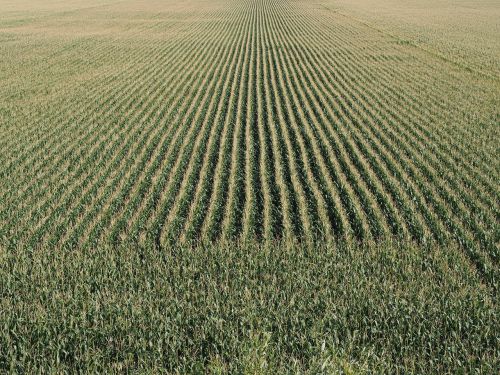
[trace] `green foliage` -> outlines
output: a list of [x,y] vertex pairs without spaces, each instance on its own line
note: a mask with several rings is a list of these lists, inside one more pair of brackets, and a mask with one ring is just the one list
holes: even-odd
[[423,248],[402,244],[352,245],[280,243],[264,245],[228,242],[205,246],[164,248],[104,247],[96,250],[78,249],[71,251],[21,248],[2,251],[0,271],[0,366],[2,370],[28,373],[42,371],[124,372],[237,373],[256,374],[271,373],[354,373],[361,372],[441,373],[474,372],[493,373],[500,363],[498,305],[456,248]]
[[[487,5],[488,0],[474,1],[474,13],[443,0],[396,12],[382,0],[315,1],[261,0],[125,1],[82,0],[0,1],[0,372],[27,373],[297,373],[499,373],[499,332],[500,190],[498,61],[487,62],[485,56],[498,56],[492,24],[499,6]],[[457,20],[441,16],[451,9],[470,24],[457,34]],[[389,30],[377,29],[377,13],[395,19],[385,23]],[[435,42],[449,36],[450,50]]]

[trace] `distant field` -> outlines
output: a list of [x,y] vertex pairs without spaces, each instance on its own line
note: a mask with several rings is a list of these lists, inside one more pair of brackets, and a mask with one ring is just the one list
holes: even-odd
[[500,8],[497,0],[375,0],[343,0],[331,1],[327,0],[323,3],[333,10],[366,22],[371,26],[396,37],[410,42],[416,46],[427,50],[462,66],[498,78],[500,74],[500,23]]
[[[446,337],[449,333],[465,343],[445,360],[446,349],[433,348],[425,358],[404,357],[385,351],[375,336],[336,342],[342,350],[334,368],[341,368],[344,360],[354,370],[372,369],[424,373],[479,368],[494,374],[499,365],[498,304],[500,225],[500,45],[497,31],[500,6],[492,1],[441,1],[437,7],[429,1],[292,1],[280,0],[104,1],[0,1],[0,244],[2,259],[9,259],[0,268],[0,319],[16,322],[6,311],[19,309],[13,290],[30,306],[33,296],[51,289],[37,278],[49,280],[51,272],[29,275],[33,253],[65,270],[85,284],[90,280],[58,257],[73,252],[86,263],[92,251],[129,254],[128,267],[136,266],[135,251],[170,255],[179,247],[196,253],[219,246],[222,253],[231,247],[254,254],[275,247],[284,253],[348,247],[362,251],[418,249],[415,262],[425,264],[425,252],[435,252],[441,266],[427,291],[418,279],[423,271],[412,271],[414,295],[428,296],[434,308],[441,298],[448,298],[447,272],[463,274],[464,288],[475,292],[464,308],[457,284],[449,294],[457,323],[469,313],[479,317],[465,333],[452,324],[435,328]],[[313,339],[314,312],[309,311],[310,323],[283,322],[242,329],[240,335],[264,330],[277,354],[300,362],[295,369],[313,371],[317,358],[297,343]],[[240,341],[221,336],[194,343],[184,354],[202,362],[177,361],[190,373],[219,355],[220,366],[231,372],[244,368],[227,362],[235,354],[217,340],[236,345]],[[13,322],[13,329],[3,328],[0,347],[8,348],[34,339]],[[83,359],[88,353],[81,347],[65,362],[50,362],[56,368],[98,369]],[[413,325],[405,332],[397,319],[393,324],[412,354],[433,340],[423,335],[419,344],[406,341],[419,330]],[[23,363],[22,353],[0,348],[0,370]],[[108,351],[101,360],[131,369],[141,369],[140,360],[118,359]],[[347,336],[381,321],[379,315],[372,320],[344,322]],[[74,337],[85,338],[96,352],[104,344],[84,330]],[[405,278],[406,263],[396,263],[394,284]],[[33,310],[26,319],[43,328],[47,322]],[[332,315],[322,317],[327,324],[317,329],[329,337]],[[120,267],[115,265],[118,276],[109,293],[119,295]],[[56,329],[46,332],[46,344],[56,342]],[[326,258],[312,257],[311,269],[317,269]],[[414,301],[426,318],[432,309]],[[23,348],[29,357],[40,349],[29,345]],[[287,367],[284,359],[273,363],[280,371]],[[325,287],[312,275],[311,288]],[[183,327],[195,336],[196,322]],[[335,296],[330,295],[324,306],[335,306]],[[361,281],[363,272],[357,271],[349,277]],[[50,365],[33,358],[30,366]],[[109,337],[120,338],[126,333],[112,331]],[[380,302],[391,312],[390,298]],[[286,254],[273,265],[287,264]],[[303,338],[290,332],[304,328]],[[278,305],[290,298],[285,290]],[[75,291],[74,299],[89,302]],[[253,260],[240,269],[253,269]],[[349,353],[346,344],[358,346]],[[35,290],[23,291],[32,282]],[[80,309],[66,311],[70,317]],[[166,349],[165,358],[175,356]]]

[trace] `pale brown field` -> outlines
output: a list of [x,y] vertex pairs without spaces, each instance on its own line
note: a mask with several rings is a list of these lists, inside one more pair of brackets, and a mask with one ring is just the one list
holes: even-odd
[[342,12],[347,16],[354,16],[361,21],[365,21],[383,32],[387,32],[405,41],[410,42],[421,48],[444,57],[450,61],[495,77],[500,78],[500,28],[500,8],[496,0],[444,0],[439,1],[429,0],[379,0],[375,1],[363,0],[341,0],[337,1],[324,1],[325,5]]

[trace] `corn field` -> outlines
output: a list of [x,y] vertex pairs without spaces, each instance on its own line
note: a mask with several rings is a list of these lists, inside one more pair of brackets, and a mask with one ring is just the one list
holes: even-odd
[[[274,247],[322,248],[326,245],[368,248],[381,244],[406,244],[412,249],[448,248],[455,252],[482,292],[493,297],[497,295],[499,277],[500,79],[495,70],[486,72],[397,36],[336,7],[335,1],[250,0],[134,1],[49,2],[0,0],[0,243],[4,259],[41,251],[57,254],[115,249],[142,249],[166,254],[179,246],[198,250],[219,243],[238,248],[248,243],[251,249]],[[477,345],[497,346],[489,358],[498,358],[498,330],[495,338]],[[6,263],[1,283],[17,272]],[[411,371],[443,370],[424,366],[407,367]],[[498,314],[497,305],[490,300],[486,304]],[[197,372],[184,363],[186,372]],[[299,353],[297,348],[281,354]]]

